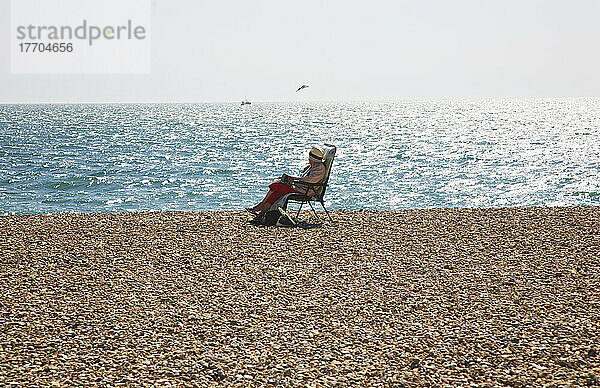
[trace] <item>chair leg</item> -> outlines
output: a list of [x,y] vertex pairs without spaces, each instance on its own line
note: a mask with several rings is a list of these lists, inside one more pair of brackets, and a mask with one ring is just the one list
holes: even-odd
[[304,203],[304,201],[302,201],[296,214],[296,218],[300,217],[299,216],[299,214],[301,210]]
[[327,215],[328,216],[331,223],[333,223],[333,220],[326,208],[324,204],[324,202],[320,202]]
[[320,222],[321,221],[318,215],[315,210],[310,201],[308,203],[312,210],[318,222]]

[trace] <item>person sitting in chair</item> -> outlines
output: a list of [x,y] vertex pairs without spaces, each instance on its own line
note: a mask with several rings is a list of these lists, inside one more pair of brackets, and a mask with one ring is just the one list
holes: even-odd
[[269,191],[261,202],[252,208],[245,209],[256,216],[255,220],[261,220],[273,204],[284,195],[291,193],[297,193],[309,195],[314,195],[313,190],[309,190],[308,187],[303,187],[301,183],[320,183],[323,179],[325,175],[326,169],[323,162],[324,156],[323,151],[314,146],[309,153],[309,165],[304,168],[299,177],[294,177],[283,174],[280,180],[269,185]]

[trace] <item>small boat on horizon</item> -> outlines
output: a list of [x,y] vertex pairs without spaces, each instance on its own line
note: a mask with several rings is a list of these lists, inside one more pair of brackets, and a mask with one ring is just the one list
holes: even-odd
[[251,102],[246,100],[242,100],[241,104],[242,106],[245,105],[250,105],[251,103]]

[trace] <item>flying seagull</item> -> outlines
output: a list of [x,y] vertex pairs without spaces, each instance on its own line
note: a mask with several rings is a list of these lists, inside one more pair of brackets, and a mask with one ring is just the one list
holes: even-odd
[[303,85],[299,87],[296,91],[297,92],[305,88],[308,88],[309,86],[305,84],[303,84]]

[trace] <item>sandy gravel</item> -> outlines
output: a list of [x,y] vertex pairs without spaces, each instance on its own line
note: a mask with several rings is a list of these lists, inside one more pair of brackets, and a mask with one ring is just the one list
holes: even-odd
[[598,386],[600,382],[600,207],[567,208],[445,209],[387,212],[339,211],[334,214],[337,224],[309,230],[256,227],[246,223],[249,216],[240,212],[181,212],[0,217],[0,385],[190,385],[231,384],[243,386],[273,385],[494,386]]

